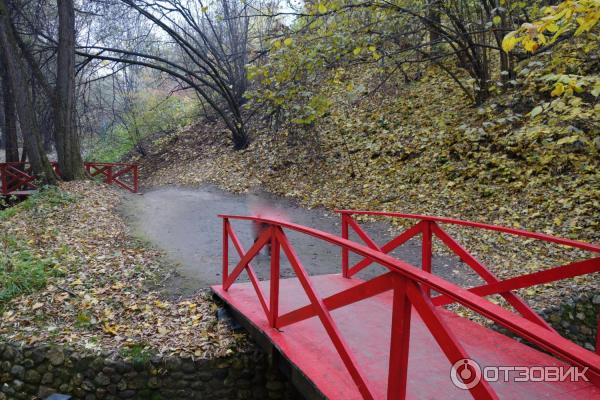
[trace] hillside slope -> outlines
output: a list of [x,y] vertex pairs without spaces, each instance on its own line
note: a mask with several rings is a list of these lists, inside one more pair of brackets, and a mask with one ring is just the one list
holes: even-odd
[[[470,106],[447,76],[430,67],[418,81],[385,84],[374,94],[349,100],[346,93],[332,94],[336,99],[332,112],[315,126],[293,131],[285,129],[273,134],[263,129],[246,151],[233,151],[228,144],[227,133],[220,125],[200,122],[181,131],[149,141],[150,156],[137,160],[141,165],[145,186],[168,184],[193,185],[209,181],[236,193],[259,185],[278,195],[293,197],[308,207],[346,208],[395,211],[447,216],[527,229],[592,242],[599,242],[598,217],[600,196],[599,139],[600,107],[595,98],[555,98],[535,87],[540,83],[529,74],[514,83],[514,88],[496,96],[481,107]],[[577,253],[528,241],[514,241],[504,236],[456,229],[458,236],[501,276],[510,276],[583,256]],[[542,114],[530,113],[541,102],[546,102]],[[597,287],[598,279],[579,279]],[[529,293],[542,303],[546,301],[533,290]],[[563,282],[560,287],[569,287],[572,282]]]

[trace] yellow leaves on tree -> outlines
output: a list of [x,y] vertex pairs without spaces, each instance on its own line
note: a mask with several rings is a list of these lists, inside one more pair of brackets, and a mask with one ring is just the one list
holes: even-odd
[[564,33],[574,31],[573,35],[577,36],[590,31],[597,25],[600,18],[600,1],[596,0],[582,0],[578,1],[570,0],[566,0],[558,5],[546,7],[544,11],[545,16],[538,20],[532,23],[525,23],[518,30],[511,32],[504,37],[502,44],[502,49],[507,53],[514,49],[517,44],[521,43],[525,50],[532,53],[536,51],[542,46],[553,43]]

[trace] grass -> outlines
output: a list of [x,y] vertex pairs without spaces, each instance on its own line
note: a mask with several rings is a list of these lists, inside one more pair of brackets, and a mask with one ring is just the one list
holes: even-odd
[[151,359],[153,355],[152,351],[148,347],[148,346],[142,343],[137,343],[127,347],[121,348],[121,356],[126,359],[131,360],[134,364],[138,364],[142,365],[146,363]]
[[40,212],[43,212],[58,206],[62,206],[71,203],[75,200],[70,194],[62,191],[57,187],[51,186],[43,186],[38,192],[34,193],[21,202],[11,207],[0,210],[0,221],[4,221],[13,217],[21,211],[25,211],[35,209]]
[[4,235],[0,236],[0,269],[0,309],[2,309],[4,304],[13,298],[22,294],[30,293],[46,286],[47,278],[52,274],[53,266],[51,260],[40,258],[33,254],[26,242]]

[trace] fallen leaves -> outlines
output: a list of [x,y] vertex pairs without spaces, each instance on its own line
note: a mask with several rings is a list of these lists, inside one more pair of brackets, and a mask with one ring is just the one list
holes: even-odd
[[[599,124],[597,105],[585,103],[578,106],[576,115],[558,113],[553,107],[536,118],[527,118],[515,109],[521,105],[510,96],[494,98],[478,109],[466,106],[445,75],[430,68],[418,82],[400,86],[403,95],[388,95],[397,88],[390,84],[360,105],[346,103],[344,96],[337,99],[329,117],[304,132],[259,133],[247,151],[232,151],[223,126],[203,122],[148,144],[150,155],[140,160],[145,186],[157,186],[166,184],[193,185],[212,183],[232,192],[243,192],[254,186],[260,186],[276,194],[295,198],[307,207],[346,208],[391,211],[446,216],[526,229],[591,242],[599,242],[600,170],[597,142],[592,129],[582,128]],[[502,279],[589,256],[584,253],[534,241],[523,240],[485,231],[448,227],[448,231]],[[599,291],[600,280],[594,275],[548,285],[521,294],[538,309],[560,302],[562,298],[584,290]],[[408,226],[405,220],[391,220],[396,230]],[[357,77],[370,75],[362,70]],[[529,112],[536,107],[530,106],[522,111]],[[438,243],[435,251],[444,251]]]
[[0,221],[0,230],[12,236],[28,240],[29,251],[37,257],[53,257],[55,264],[64,272],[58,276],[50,276],[45,287],[33,293],[17,297],[3,305],[0,321],[0,336],[7,340],[23,342],[29,344],[48,341],[95,350],[115,351],[140,344],[158,353],[206,357],[225,354],[246,345],[245,336],[233,333],[223,324],[217,321],[214,310],[215,306],[208,293],[202,292],[188,299],[172,301],[161,295],[156,284],[166,273],[160,253],[146,248],[129,236],[126,225],[117,211],[120,195],[116,189],[90,182],[62,184],[62,189],[74,197],[75,201],[57,206],[40,205],[36,208],[19,210],[13,217]]

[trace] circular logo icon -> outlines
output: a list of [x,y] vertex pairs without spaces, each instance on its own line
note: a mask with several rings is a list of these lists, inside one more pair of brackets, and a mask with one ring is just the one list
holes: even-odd
[[482,375],[481,369],[478,363],[471,359],[461,359],[453,364],[450,374],[451,380],[456,387],[466,390],[473,388],[481,381]]

